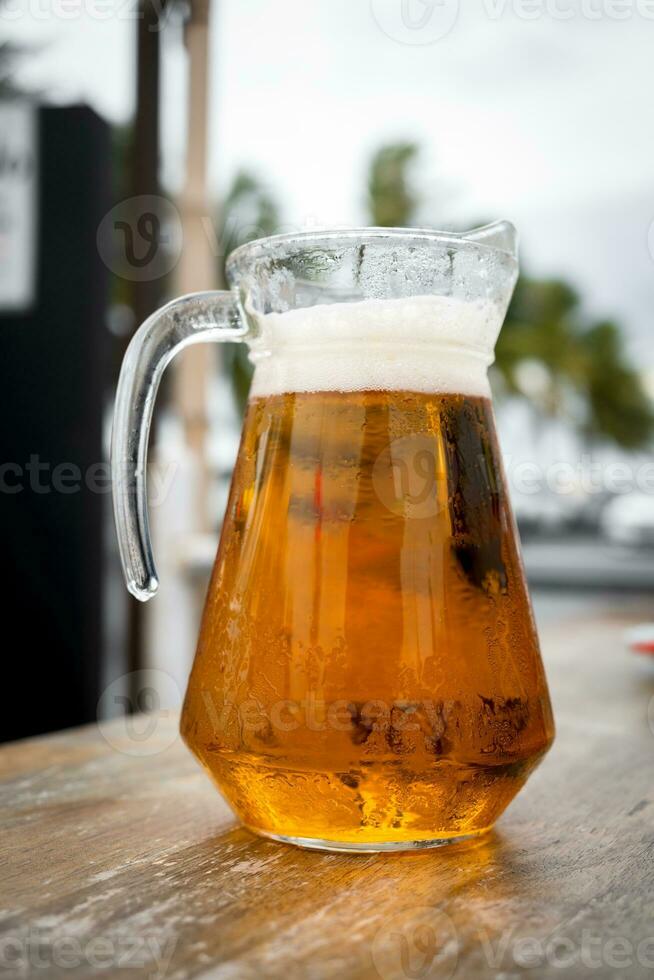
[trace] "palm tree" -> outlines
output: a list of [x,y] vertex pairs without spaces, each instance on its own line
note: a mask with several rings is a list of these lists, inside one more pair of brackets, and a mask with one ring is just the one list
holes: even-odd
[[[567,415],[584,437],[611,442],[625,449],[645,447],[654,435],[654,408],[646,393],[638,371],[630,364],[626,353],[623,333],[616,323],[605,321],[587,323],[578,294],[570,285],[560,280],[542,280],[520,276],[496,349],[495,368],[505,391],[520,397],[527,397],[520,380],[520,366],[534,361],[544,369],[547,381],[537,398],[537,406],[545,416]],[[411,185],[408,169],[418,153],[414,143],[400,143],[382,147],[372,158],[368,186],[369,211],[375,225],[412,227],[420,198]],[[528,399],[535,404],[532,392]]]
[[225,256],[235,248],[249,240],[274,234],[278,230],[280,218],[278,206],[272,194],[254,173],[241,169],[235,176],[223,201],[222,239],[223,251]]
[[646,446],[651,439],[654,428],[652,405],[637,371],[630,365],[625,356],[623,338],[617,325],[610,321],[601,321],[589,328],[584,335],[584,344],[586,356],[586,369],[583,381],[584,389],[588,400],[589,410],[584,427],[590,437],[609,438],[625,449],[636,449]]
[[368,181],[368,206],[373,226],[382,227],[409,227],[413,222],[419,201],[419,197],[411,186],[409,171],[410,166],[417,156],[419,149],[415,143],[398,143],[381,147],[373,156],[370,166]]
[[628,361],[622,332],[617,324],[609,321],[587,322],[577,293],[565,282],[554,280],[536,280],[521,276],[496,348],[496,366],[506,389],[514,394],[522,394],[519,377],[520,365],[528,361],[537,361],[545,368],[547,380],[537,399],[538,406],[546,416],[570,415],[584,438],[609,441],[625,449],[637,449],[646,446],[654,433],[654,412],[638,372]]

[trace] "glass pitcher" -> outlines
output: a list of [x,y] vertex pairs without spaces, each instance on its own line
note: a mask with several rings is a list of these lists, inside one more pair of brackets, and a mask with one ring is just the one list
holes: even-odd
[[227,270],[231,290],[186,296],[171,302],[143,323],[126,353],[118,389],[113,440],[114,503],[127,588],[143,601],[158,589],[149,540],[146,494],[146,451],[154,398],[164,366],[184,346],[203,341],[246,341],[255,367],[244,428],[181,721],[182,735],[248,829],[268,837],[314,848],[371,851],[437,846],[490,829],[549,747],[555,730],[495,429],[486,371],[518,274],[514,228],[502,222],[461,235],[424,230],[379,229],[315,232],[258,240],[233,252]]

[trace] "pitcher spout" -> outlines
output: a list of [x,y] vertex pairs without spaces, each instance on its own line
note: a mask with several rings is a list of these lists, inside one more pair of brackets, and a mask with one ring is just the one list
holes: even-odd
[[466,232],[461,237],[466,240],[492,247],[505,252],[517,260],[519,243],[517,230],[513,224],[506,220],[499,220],[494,222]]

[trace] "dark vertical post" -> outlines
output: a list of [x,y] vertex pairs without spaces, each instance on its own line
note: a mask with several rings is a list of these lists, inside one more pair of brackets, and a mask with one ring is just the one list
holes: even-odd
[[[162,25],[160,21],[161,4],[155,0],[140,0],[137,27],[136,103],[131,158],[131,186],[133,197],[159,195],[160,117],[160,66],[161,58],[160,35]],[[156,278],[132,283],[131,303],[137,328],[162,303],[162,281]],[[128,668],[130,672],[138,670],[142,665],[143,629],[143,609],[137,601],[130,599],[128,607]]]
[[109,127],[90,108],[77,106],[68,108],[45,107],[38,112],[38,225],[36,290],[32,305],[20,312],[5,311],[0,317],[0,388],[3,394],[3,423],[0,433],[0,459],[5,466],[0,503],[0,536],[5,574],[3,581],[4,695],[0,721],[0,738],[15,738],[94,721],[99,692],[102,649],[101,608],[104,567],[102,531],[108,486],[103,464],[102,428],[108,377],[106,317],[108,274],[96,246],[97,229],[109,205]]

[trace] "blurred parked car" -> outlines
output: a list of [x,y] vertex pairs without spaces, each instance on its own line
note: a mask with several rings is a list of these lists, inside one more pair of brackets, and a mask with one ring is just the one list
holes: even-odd
[[549,490],[542,490],[536,494],[523,494],[512,487],[512,497],[515,515],[522,537],[549,535],[569,530],[580,531],[597,529],[599,519],[599,503],[596,498],[579,492],[572,494],[557,494]]

